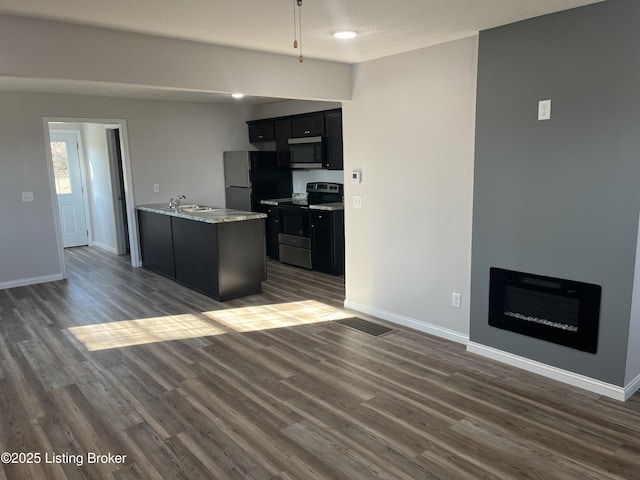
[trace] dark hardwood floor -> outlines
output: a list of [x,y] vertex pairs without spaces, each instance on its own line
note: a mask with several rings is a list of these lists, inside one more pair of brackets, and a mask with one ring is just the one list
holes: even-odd
[[[13,453],[17,463],[5,463],[0,470],[0,479],[317,479],[345,480],[374,479],[640,479],[640,399],[638,395],[623,404],[467,353],[463,346],[400,327],[392,333],[376,339],[333,322],[354,315],[341,309],[344,296],[343,279],[271,263],[262,294],[222,303],[190,291],[147,270],[130,268],[128,260],[91,248],[80,248],[67,251],[68,280],[0,291],[0,451]],[[93,464],[91,454],[113,456]]]

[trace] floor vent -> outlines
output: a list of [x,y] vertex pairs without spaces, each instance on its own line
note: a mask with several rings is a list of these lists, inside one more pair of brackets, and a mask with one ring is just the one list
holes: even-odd
[[348,319],[338,320],[336,323],[367,334],[375,337],[379,337],[386,334],[390,333],[394,331],[394,329],[386,327],[370,321],[355,317],[347,318]]

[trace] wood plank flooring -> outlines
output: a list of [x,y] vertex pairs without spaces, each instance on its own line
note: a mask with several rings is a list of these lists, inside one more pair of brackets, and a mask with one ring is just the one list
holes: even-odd
[[[282,480],[437,479],[640,479],[640,397],[620,403],[466,353],[463,346],[397,326],[397,331],[376,339],[333,322],[353,314],[342,310],[344,280],[271,262],[262,294],[222,303],[200,295],[146,270],[130,268],[128,260],[89,247],[67,250],[68,280],[0,291],[0,451],[40,455],[40,462],[2,464],[0,479],[278,479]],[[90,454],[119,456],[101,462],[89,464]]]

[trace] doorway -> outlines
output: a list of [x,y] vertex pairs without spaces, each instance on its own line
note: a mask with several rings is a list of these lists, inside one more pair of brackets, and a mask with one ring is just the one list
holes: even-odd
[[[132,185],[131,167],[129,160],[127,131],[125,120],[44,118],[46,135],[51,147],[48,151],[50,165],[52,193],[59,205],[56,226],[58,231],[59,257],[63,277],[66,278],[66,267],[64,261],[64,249],[71,246],[86,245],[95,246],[115,254],[130,254],[132,266],[140,266],[140,260]],[[84,240],[69,240],[69,231],[81,229],[81,216],[80,201],[73,207],[69,207],[61,199],[68,200],[69,190],[83,194],[85,219]],[[72,180],[76,153],[78,158],[81,180],[79,189],[74,188]]]

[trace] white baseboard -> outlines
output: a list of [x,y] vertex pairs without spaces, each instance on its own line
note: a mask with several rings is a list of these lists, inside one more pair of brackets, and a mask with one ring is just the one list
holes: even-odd
[[633,394],[640,390],[640,375],[638,375],[635,379],[625,386],[624,390],[625,396],[625,401],[630,398]]
[[347,300],[343,303],[345,308],[359,312],[420,331],[458,343],[466,345],[468,352],[480,355],[549,378],[604,396],[623,402],[629,399],[636,391],[640,390],[640,375],[633,380],[625,387],[618,386],[542,363],[470,341],[468,336],[454,331],[430,324],[426,324],[415,319]]
[[455,331],[434,325],[421,322],[415,319],[372,307],[345,300],[344,307],[355,311],[363,313],[420,331],[458,343],[466,345],[469,340],[468,336]]
[[0,289],[6,289],[19,287],[44,283],[63,280],[64,278],[61,273],[60,274],[52,275],[18,280],[9,282],[0,283]]
[[[627,395],[627,388],[614,385],[555,367],[550,366],[536,361],[473,342],[467,343],[467,351],[476,354],[537,374],[595,393],[620,401],[626,401],[632,394]],[[639,384],[635,386],[640,388],[640,377],[635,381]]]
[[117,248],[112,246],[107,245],[99,242],[93,242],[91,245],[104,250],[110,253],[116,254],[117,255],[118,253]]

